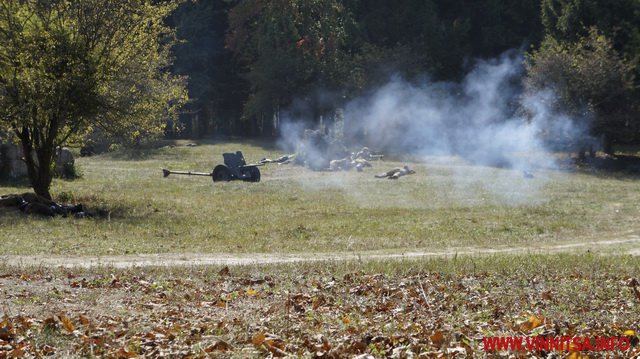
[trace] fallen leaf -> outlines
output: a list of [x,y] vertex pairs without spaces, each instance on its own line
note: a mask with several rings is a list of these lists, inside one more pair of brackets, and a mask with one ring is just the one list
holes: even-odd
[[262,334],[257,334],[257,335],[253,337],[252,342],[254,345],[258,346],[262,344],[265,340],[266,339],[266,335]]
[[463,347],[457,347],[453,348],[447,348],[447,354],[452,355],[450,356],[462,355],[466,355],[467,353],[465,348]]
[[287,353],[282,349],[276,346],[269,343],[269,341],[264,341],[263,346],[275,357],[283,357],[287,356]]
[[45,319],[43,323],[43,328],[46,330],[55,331],[58,329],[58,325],[56,319],[52,317],[48,317],[50,318]]
[[60,315],[59,317],[64,329],[68,332],[71,333],[75,330],[75,327],[69,318],[68,318],[64,315]]
[[78,318],[81,324],[86,326],[90,324],[91,322],[88,318],[83,315],[80,315]]
[[220,276],[224,276],[229,275],[230,271],[229,267],[227,266],[225,266],[225,267],[221,269],[218,273]]
[[126,358],[124,359],[132,358],[136,358],[138,357],[137,353],[125,350],[123,347],[116,352],[116,357],[121,358]]
[[8,342],[12,341],[14,338],[14,336],[9,326],[3,326],[1,327],[0,328],[0,340],[2,340]]
[[219,340],[205,349],[205,352],[210,353],[214,351],[227,351],[232,349],[231,345],[224,341],[220,340]]
[[528,332],[542,325],[543,323],[544,318],[542,317],[538,317],[534,315],[531,315],[526,321],[519,323],[519,330],[524,332]]
[[47,355],[51,355],[55,354],[56,351],[55,348],[49,345],[45,345],[41,348],[42,354],[49,356]]
[[587,356],[583,355],[578,352],[575,352],[575,351],[571,353],[565,358],[570,359],[577,359],[590,358]]
[[440,331],[438,331],[429,337],[434,345],[439,348],[444,344],[444,336],[442,332]]
[[629,341],[630,345],[635,347],[636,346],[640,343],[640,339],[637,335],[636,331],[634,330],[627,330],[623,332],[623,335],[629,339]]
[[18,358],[24,356],[25,352],[25,350],[21,348],[15,348],[11,353],[11,357]]
[[277,348],[283,350],[285,346],[285,345],[284,341],[278,338],[272,338],[274,339],[267,338],[263,343],[263,345],[267,345],[271,347]]

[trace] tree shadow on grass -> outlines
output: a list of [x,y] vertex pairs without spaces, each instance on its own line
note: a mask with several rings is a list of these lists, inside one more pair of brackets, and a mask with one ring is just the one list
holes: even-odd
[[108,158],[113,160],[128,161],[136,161],[145,160],[150,158],[156,155],[161,151],[162,147],[124,147],[112,152],[108,152],[102,155]]
[[612,156],[606,155],[604,156],[597,156],[592,158],[588,158],[583,161],[576,163],[576,170],[581,173],[595,176],[601,178],[614,178],[622,180],[640,180],[640,157],[633,155],[620,155]]
[[25,178],[20,178],[16,179],[5,176],[0,176],[0,186],[5,187],[13,187],[29,189],[31,188],[31,184],[29,180]]
[[235,143],[258,148],[267,151],[277,151],[282,150],[278,144],[278,138],[245,137],[225,136],[216,136],[215,138],[207,139],[198,139],[177,141],[176,145],[180,145],[182,142],[187,141],[196,145],[221,145]]
[[268,139],[260,138],[256,138],[254,139],[244,139],[243,143],[245,143],[252,146],[260,148],[266,151],[278,151],[282,150],[280,146],[278,144],[278,140],[273,138]]
[[55,196],[53,202],[36,195],[30,191],[26,190],[16,193],[3,195],[0,205],[0,217],[9,215],[15,218],[40,218],[65,217],[73,219],[81,219],[129,221],[144,221],[156,211],[152,208],[143,207],[124,201],[109,201],[92,195],[76,197],[69,193],[63,192]]
[[217,137],[213,139],[188,139],[166,140],[161,140],[135,146],[123,146],[112,152],[108,152],[102,155],[110,159],[125,161],[130,161],[145,160],[160,154],[164,150],[168,148],[183,147],[194,147],[206,145],[220,145],[236,143],[243,145],[255,147],[265,151],[280,151],[278,144],[277,139],[265,138],[224,137]]

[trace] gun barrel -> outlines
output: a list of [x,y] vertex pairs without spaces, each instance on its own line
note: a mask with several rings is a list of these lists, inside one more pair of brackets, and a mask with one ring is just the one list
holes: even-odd
[[167,177],[171,174],[187,175],[202,176],[207,176],[211,177],[212,173],[197,172],[187,171],[175,171],[166,169],[162,169],[164,178],[165,177]]

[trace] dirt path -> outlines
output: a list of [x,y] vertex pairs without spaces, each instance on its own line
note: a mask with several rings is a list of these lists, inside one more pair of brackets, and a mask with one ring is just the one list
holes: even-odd
[[379,252],[373,251],[357,253],[353,252],[331,253],[297,253],[289,254],[267,253],[233,254],[196,254],[188,253],[146,254],[123,256],[93,256],[9,255],[0,256],[1,264],[16,266],[79,267],[109,266],[118,268],[152,266],[186,266],[209,265],[252,265],[303,262],[326,261],[381,260],[392,260],[415,259],[430,257],[451,257],[457,255],[481,255],[527,253],[549,253],[590,251],[597,254],[604,252],[608,253],[640,255],[640,235],[629,235],[622,239],[595,241],[587,241],[554,245],[547,245],[520,247],[479,248],[469,247],[451,248],[442,250],[426,251],[392,252]]

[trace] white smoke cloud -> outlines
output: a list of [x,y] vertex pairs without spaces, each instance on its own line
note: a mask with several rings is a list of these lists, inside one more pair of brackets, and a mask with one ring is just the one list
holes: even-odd
[[[433,82],[425,80],[418,82],[395,77],[386,84],[366,95],[348,102],[344,107],[344,122],[346,142],[366,145],[384,153],[405,153],[422,157],[427,165],[442,164],[437,158],[459,158],[467,165],[451,165],[451,188],[472,203],[476,193],[480,202],[484,191],[491,193],[507,204],[533,203],[549,177],[539,170],[555,169],[556,165],[552,156],[547,155],[548,147],[543,137],[580,138],[585,133],[569,118],[554,110],[552,91],[524,94],[522,84],[524,73],[523,58],[520,53],[509,52],[497,59],[479,62],[461,83]],[[291,121],[282,128],[283,142],[291,146],[299,141],[304,127],[300,121]],[[344,187],[354,184],[341,182]],[[534,178],[528,178],[530,173],[534,173]]]

